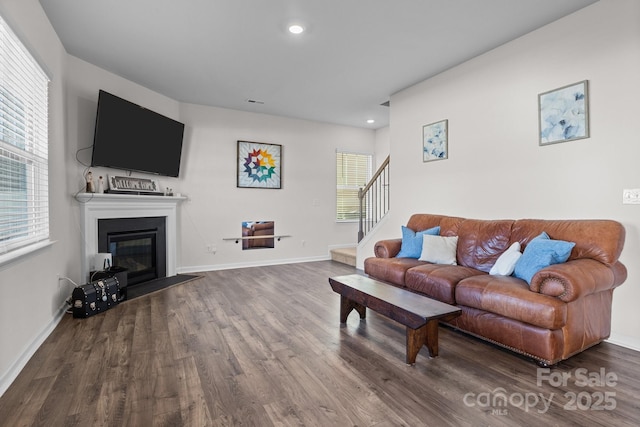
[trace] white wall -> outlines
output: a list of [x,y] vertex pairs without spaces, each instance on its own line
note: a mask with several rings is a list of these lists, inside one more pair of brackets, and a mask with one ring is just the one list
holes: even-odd
[[[374,153],[375,132],[370,130],[194,105],[182,105],[181,117],[187,126],[180,184],[180,190],[190,198],[181,207],[181,250],[180,271],[198,271],[245,266],[308,260],[327,259],[329,248],[355,244],[357,239],[357,224],[335,222],[335,153],[337,149]],[[237,140],[282,144],[282,189],[253,189],[236,187]],[[275,242],[275,249],[243,250],[242,245],[222,239],[241,236],[241,221],[275,220],[275,233],[292,236]],[[216,254],[205,252],[208,244],[216,246]]]
[[382,163],[389,155],[390,151],[390,128],[391,127],[387,126],[376,130],[375,137],[375,166],[374,171],[378,169],[378,168]]
[[[640,133],[640,87],[637,83],[640,66],[640,3],[634,0],[603,0],[530,34],[392,96],[391,103],[391,214],[381,230],[359,248],[358,265],[362,269],[364,257],[371,256],[374,240],[400,236],[400,228],[415,211],[477,218],[604,218],[618,220],[627,228],[626,244],[621,259],[630,272],[627,281],[614,292],[612,341],[640,349],[640,312],[637,308],[640,290],[640,205],[622,205],[622,188],[640,188],[640,145],[637,140]],[[537,97],[540,93],[585,79],[589,81],[591,138],[541,147],[538,143]],[[449,160],[422,163],[421,138],[422,126],[443,119],[449,119]]]
[[[335,151],[340,148],[374,153],[375,131],[197,105],[182,104],[74,57],[68,56],[67,110],[69,126],[68,144],[72,152],[92,145],[98,90],[102,89],[185,123],[185,133],[180,178],[153,176],[137,173],[132,176],[151,177],[159,181],[162,188],[167,187],[188,197],[179,209],[178,240],[178,272],[193,272],[254,265],[323,259],[328,259],[328,248],[356,244],[357,225],[333,222],[335,207]],[[282,145],[282,190],[236,188],[237,139]],[[240,245],[222,239],[241,236],[241,221],[275,220],[275,233],[293,236],[275,243],[275,249],[242,251]],[[73,160],[69,169],[73,171],[70,181],[73,192],[83,187],[85,166]],[[122,174],[126,172],[105,168],[93,168],[94,176],[106,174]],[[82,163],[89,164],[92,150],[84,150],[77,154]],[[74,202],[77,222],[79,227],[79,204]],[[207,245],[216,246],[215,255],[206,251]]]
[[75,256],[78,252],[78,242],[67,238],[75,232],[69,205],[69,194],[65,184],[65,165],[67,154],[65,143],[64,82],[64,64],[66,53],[36,0],[3,0],[0,4],[0,13],[51,77],[49,97],[50,114],[49,119],[49,191],[51,239],[57,242],[53,245],[13,262],[0,267],[0,358],[0,394],[2,394],[35,350],[50,332],[62,315],[65,300],[70,294],[72,287],[68,282],[59,282],[56,275],[75,276],[79,270]]
[[[67,142],[67,165],[69,193],[73,194],[83,189],[85,184],[84,175],[91,160],[91,157],[98,97],[98,91],[102,89],[174,119],[180,120],[180,103],[172,99],[141,86],[70,55],[67,55],[66,86]],[[177,179],[169,177],[159,177],[135,172],[134,176],[157,179],[162,185],[172,187],[177,184]],[[104,174],[126,175],[128,172],[106,168],[91,168],[94,178]],[[73,201],[74,212],[78,215],[74,220],[80,228],[79,209],[79,202]]]

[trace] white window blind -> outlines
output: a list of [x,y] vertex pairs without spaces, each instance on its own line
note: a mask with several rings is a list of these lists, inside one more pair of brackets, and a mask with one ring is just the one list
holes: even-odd
[[343,152],[338,151],[336,154],[336,176],[337,186],[336,193],[337,197],[336,202],[336,220],[341,221],[354,221],[359,219],[359,204],[358,193],[359,189],[365,186],[371,177],[372,171],[372,155],[366,154]]
[[0,16],[0,258],[7,253],[47,240],[49,236],[48,182],[48,77],[2,18]]

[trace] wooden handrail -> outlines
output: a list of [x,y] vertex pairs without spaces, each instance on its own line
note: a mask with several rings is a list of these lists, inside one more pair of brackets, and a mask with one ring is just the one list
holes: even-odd
[[[362,240],[367,232],[389,211],[389,163],[390,157],[387,156],[369,182],[362,188],[358,190],[359,206],[359,219],[358,242]],[[367,201],[365,204],[365,197]]]
[[[366,185],[366,186],[359,190],[363,193],[366,193],[380,176],[384,170],[389,164],[390,157],[388,155],[387,157],[380,166],[369,182]],[[360,193],[359,196],[360,198]]]

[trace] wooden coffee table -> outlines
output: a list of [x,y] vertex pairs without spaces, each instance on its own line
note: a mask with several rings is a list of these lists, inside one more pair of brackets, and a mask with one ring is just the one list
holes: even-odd
[[341,295],[340,314],[340,322],[345,323],[350,312],[355,309],[359,314],[361,319],[365,319],[367,307],[406,326],[406,364],[414,365],[418,352],[426,344],[430,357],[438,357],[438,322],[450,320],[461,314],[461,309],[429,298],[361,275],[354,274],[329,278],[329,282],[333,290]]

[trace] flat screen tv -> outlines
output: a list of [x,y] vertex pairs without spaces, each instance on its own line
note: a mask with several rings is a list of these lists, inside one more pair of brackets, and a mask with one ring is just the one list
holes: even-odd
[[100,89],[97,110],[91,166],[96,167],[107,167],[131,171],[137,171],[166,176],[177,177],[179,173],[184,130],[184,124],[123,99]]

